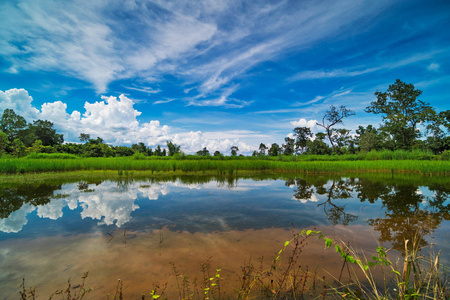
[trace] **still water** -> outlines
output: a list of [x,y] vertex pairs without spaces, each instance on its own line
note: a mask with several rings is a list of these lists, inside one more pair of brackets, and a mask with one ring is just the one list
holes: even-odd
[[[64,289],[69,278],[75,283],[88,270],[87,286],[94,288],[87,299],[106,299],[108,293],[114,294],[119,278],[123,283],[126,299],[134,299],[158,286],[168,283],[167,294],[172,290],[176,293],[175,272],[169,263],[174,263],[178,273],[188,274],[192,281],[201,276],[200,264],[208,260],[214,268],[221,267],[224,280],[231,286],[238,284],[241,267],[247,261],[263,256],[269,258],[282,247],[285,241],[292,238],[292,231],[316,228],[334,239],[341,239],[364,251],[373,251],[380,244],[400,250],[405,239],[411,239],[416,232],[421,232],[420,242],[424,247],[434,242],[448,266],[450,245],[450,187],[447,178],[403,177],[329,177],[325,176],[273,177],[248,178],[176,177],[163,181],[135,179],[28,184],[0,186],[0,299],[17,299],[23,277],[28,286],[36,287],[37,293],[44,300],[57,289]],[[322,242],[311,240],[301,255],[310,268],[325,269],[328,273],[339,272],[342,263],[332,250],[325,250]],[[231,287],[228,295],[234,295]]]

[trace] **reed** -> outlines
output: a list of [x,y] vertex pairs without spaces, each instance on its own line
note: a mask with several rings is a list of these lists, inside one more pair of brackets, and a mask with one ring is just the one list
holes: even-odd
[[129,170],[141,171],[183,173],[202,173],[214,171],[220,175],[225,173],[232,175],[239,171],[290,173],[334,173],[338,174],[351,172],[362,173],[368,172],[391,173],[407,173],[448,175],[450,171],[450,161],[438,160],[352,160],[320,161],[316,160],[308,161],[289,161],[248,158],[224,160],[212,159],[187,160],[169,159],[154,159],[126,157],[122,158],[78,158],[74,159],[46,158],[33,158],[0,159],[0,174],[17,174],[51,172],[85,171],[100,170],[131,171]]

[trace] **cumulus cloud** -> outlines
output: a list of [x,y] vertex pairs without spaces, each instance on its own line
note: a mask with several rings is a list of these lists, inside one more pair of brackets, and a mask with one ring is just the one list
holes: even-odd
[[[127,185],[125,189],[118,187],[117,182],[106,181],[99,184],[94,184],[87,186],[95,192],[80,191],[76,183],[71,183],[63,185],[60,190],[55,191],[55,196],[62,195],[66,197],[58,197],[51,199],[50,203],[37,207],[27,204],[23,205],[19,210],[12,212],[8,218],[4,219],[0,219],[0,231],[8,233],[17,233],[28,223],[27,215],[37,209],[37,216],[41,218],[48,218],[54,220],[63,217],[63,209],[67,207],[72,210],[76,210],[79,206],[81,210],[80,214],[83,219],[88,218],[98,221],[98,225],[113,225],[120,227],[130,221],[132,212],[140,208],[135,202],[138,198],[152,200],[158,200],[159,197],[167,195],[170,191],[171,185],[178,188],[197,189],[201,189],[204,185],[192,184],[183,184],[180,182],[153,183],[149,186],[142,186],[140,182],[134,182]],[[211,183],[205,185],[211,188]]]
[[0,112],[7,108],[13,108],[16,113],[25,117],[29,123],[36,119],[43,119],[53,122],[57,131],[63,134],[66,142],[77,142],[80,133],[90,134],[92,138],[100,137],[109,143],[116,145],[129,145],[142,142],[149,146],[164,145],[168,139],[181,146],[182,151],[190,153],[195,152],[205,147],[213,151],[218,150],[222,152],[228,152],[231,146],[237,145],[242,153],[250,152],[256,147],[245,144],[239,139],[251,137],[268,137],[255,132],[249,131],[198,132],[179,132],[173,133],[170,127],[162,124],[157,119],[149,122],[140,122],[137,118],[142,114],[135,109],[133,100],[122,94],[118,97],[112,96],[101,96],[102,101],[86,102],[84,106],[85,112],[74,111],[68,114],[66,104],[60,101],[43,104],[40,110],[32,106],[32,98],[25,89],[12,89],[4,92],[0,90]]
[[32,98],[25,89],[18,89],[14,88],[4,92],[0,90],[0,110],[2,111],[6,109],[13,109],[16,113],[19,112],[24,117],[28,120],[34,119],[38,116],[39,112],[37,109],[31,106]]
[[24,204],[19,210],[12,212],[8,218],[4,219],[0,219],[0,231],[7,233],[16,233],[22,230],[23,226],[25,226],[26,225],[28,221],[26,217],[27,215],[36,209],[34,206],[28,204]]
[[307,121],[306,119],[302,118],[297,121],[291,121],[290,124],[296,127],[308,127],[312,129],[316,127],[317,120],[311,120]]

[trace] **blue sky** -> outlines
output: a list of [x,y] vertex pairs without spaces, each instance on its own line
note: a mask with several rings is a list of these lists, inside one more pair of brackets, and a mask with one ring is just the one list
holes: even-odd
[[81,132],[104,138],[108,143],[130,145],[141,141],[152,147],[171,139],[189,153],[206,147],[212,152],[216,150],[228,153],[231,145],[238,145],[242,153],[250,153],[261,144],[281,143],[295,126],[311,126],[314,132],[321,131],[314,125],[331,105],[344,105],[357,113],[343,122],[346,128],[355,129],[358,125],[379,124],[382,118],[363,112],[374,98],[374,91],[383,91],[398,78],[423,90],[422,99],[440,111],[450,109],[450,1],[256,1],[208,0],[200,1],[74,0],[3,0],[0,5],[0,112],[10,107],[30,121],[40,118],[52,121],[68,142],[76,141]]

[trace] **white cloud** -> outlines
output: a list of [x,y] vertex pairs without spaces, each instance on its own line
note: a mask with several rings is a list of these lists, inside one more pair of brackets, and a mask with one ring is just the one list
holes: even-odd
[[435,63],[431,63],[427,68],[427,70],[437,72],[439,70],[440,66],[439,64]]
[[25,89],[18,89],[14,88],[4,92],[0,90],[0,109],[2,112],[6,109],[13,109],[17,114],[19,111],[21,116],[25,117],[25,119],[29,121],[35,119],[39,112],[37,109],[31,106],[32,98]]
[[[234,80],[258,64],[278,57],[293,49],[301,50],[313,46],[329,37],[341,35],[347,26],[361,19],[374,18],[389,5],[390,1],[364,1],[356,2],[328,1],[318,4],[311,1],[279,1],[269,4],[248,2],[245,6],[239,1],[214,1],[210,0],[194,1],[96,1],[77,0],[66,2],[54,0],[41,0],[37,1],[19,0],[12,3],[5,1],[0,5],[0,18],[4,26],[0,26],[0,54],[11,64],[9,71],[19,73],[24,70],[57,71],[63,75],[72,76],[91,83],[99,93],[104,93],[110,83],[120,79],[138,78],[145,84],[158,80],[167,74],[175,75],[200,94],[204,105],[223,105],[231,107],[241,107],[248,104],[227,97],[224,93]],[[186,101],[193,100],[191,95]]]
[[14,89],[4,92],[0,91],[0,109],[13,107],[16,113],[23,116],[27,116],[27,121],[30,122],[35,119],[43,119],[53,122],[58,132],[63,134],[66,142],[77,142],[80,133],[90,134],[92,138],[100,137],[109,143],[116,145],[128,145],[135,143],[144,142],[147,146],[164,145],[168,139],[179,145],[184,152],[193,153],[205,147],[213,151],[217,150],[228,154],[230,146],[237,145],[243,154],[250,152],[257,147],[243,143],[240,139],[247,138],[268,137],[257,132],[242,130],[244,131],[194,132],[181,132],[173,133],[170,127],[162,124],[157,119],[149,122],[141,122],[136,118],[142,114],[135,109],[133,100],[123,95],[118,97],[110,96],[101,96],[102,101],[86,102],[84,106],[85,112],[74,111],[69,114],[65,103],[58,101],[51,103],[44,103],[39,110],[32,106],[32,98],[25,89]]
[[[360,69],[360,65],[355,67],[347,69],[321,70],[315,70],[303,71],[296,74],[290,77],[287,81],[295,81],[317,79],[329,78],[348,77],[353,77],[375,72],[382,70],[390,69],[394,69],[402,67],[422,61],[431,59],[437,54],[441,53],[442,50],[424,53],[417,53],[406,58],[393,58],[392,61],[373,67],[368,68]],[[432,64],[428,66],[428,70],[437,71],[440,65],[432,63]]]
[[62,209],[67,205],[63,199],[52,199],[50,202],[45,205],[39,206],[38,205],[37,214],[40,218],[48,218],[54,220],[55,220],[62,217],[63,213]]
[[290,124],[296,127],[307,127],[312,129],[316,128],[316,125],[317,121],[315,120],[311,120],[307,121],[306,119],[302,118],[297,121],[291,121]]
[[28,222],[26,217],[28,214],[36,209],[33,205],[25,204],[18,210],[11,213],[8,218],[4,219],[0,219],[0,231],[7,233],[16,233],[22,230],[23,226],[27,224],[27,222]]

